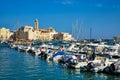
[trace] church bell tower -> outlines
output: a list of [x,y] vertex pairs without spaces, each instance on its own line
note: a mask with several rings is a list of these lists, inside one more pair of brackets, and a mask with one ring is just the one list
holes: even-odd
[[34,30],[39,30],[39,29],[38,26],[39,28],[38,23],[38,19],[36,19],[34,23]]

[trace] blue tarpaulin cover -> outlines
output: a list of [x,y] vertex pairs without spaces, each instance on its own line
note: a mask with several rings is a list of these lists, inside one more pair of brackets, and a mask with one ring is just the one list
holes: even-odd
[[58,52],[55,54],[53,54],[53,57],[55,57],[59,55],[64,55],[66,53],[62,52]]

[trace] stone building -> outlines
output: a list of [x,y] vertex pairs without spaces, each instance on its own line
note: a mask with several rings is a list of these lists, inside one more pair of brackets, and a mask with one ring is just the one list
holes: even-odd
[[75,39],[72,37],[73,36],[68,33],[60,32],[62,33],[56,34],[54,35],[54,39],[56,40],[60,40],[71,41]]
[[1,28],[0,31],[0,40],[5,41],[10,39],[13,34],[14,33],[9,30],[10,29],[2,28]]
[[34,30],[36,34],[36,39],[39,40],[53,40],[53,39],[54,34],[58,34],[57,33],[54,29],[55,28],[50,27],[49,29],[39,29],[39,23],[37,18],[34,23]]
[[17,39],[22,40],[20,39],[27,40],[52,40],[55,33],[56,35],[57,33],[52,27],[48,29],[39,29],[39,24],[37,18],[34,23],[34,28],[30,26],[23,26],[20,28],[19,29],[19,30],[15,32],[15,38],[13,39]]
[[39,40],[53,40],[54,39],[53,36],[58,33],[51,27],[52,28],[46,29],[40,29],[38,33],[38,36],[37,36]]
[[116,36],[113,36],[113,39],[118,42],[120,42],[120,37]]
[[36,35],[32,26],[22,26],[22,27],[18,29],[15,33],[15,37],[13,37],[17,40],[36,40]]

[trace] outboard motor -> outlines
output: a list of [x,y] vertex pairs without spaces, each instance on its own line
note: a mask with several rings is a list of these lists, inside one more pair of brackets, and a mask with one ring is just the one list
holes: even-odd
[[110,66],[110,71],[112,74],[115,70],[115,64],[113,62]]
[[88,63],[86,67],[87,69],[87,71],[91,71],[92,68],[95,68],[95,64],[93,62],[89,62],[91,63]]
[[115,69],[115,64],[113,62],[111,65],[104,68],[103,72],[108,73],[114,73]]
[[63,56],[57,61],[61,64],[65,64],[65,60]]
[[[120,67],[119,69],[120,63],[120,59],[118,59],[118,61],[114,63],[113,63],[109,66],[108,66],[105,68],[104,68],[103,72],[108,73],[112,73],[113,74],[119,73]],[[120,74],[116,74],[118,75]]]
[[71,63],[74,65],[78,64],[77,63],[77,60],[75,59],[71,59]]
[[69,65],[76,65],[78,63],[77,59],[69,58],[67,62]]
[[108,66],[104,68],[103,71],[105,73],[110,73],[110,67]]
[[42,58],[47,59],[47,54],[45,52],[41,51],[42,52],[38,55]]
[[72,65],[76,65],[78,62],[77,57],[73,55],[71,59],[70,57],[70,60]]

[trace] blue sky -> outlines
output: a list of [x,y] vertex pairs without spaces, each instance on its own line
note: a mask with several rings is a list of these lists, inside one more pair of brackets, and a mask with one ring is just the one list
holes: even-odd
[[[39,28],[48,28],[51,26],[53,26],[57,32],[67,32],[71,33],[74,31],[74,34],[79,34],[80,38],[89,38],[90,34],[90,28],[92,28],[92,38],[111,38],[114,36],[120,36],[120,0],[0,0],[0,28],[5,26],[6,27],[12,29],[10,30],[15,30],[16,28],[16,23],[18,22],[19,27],[25,25],[29,25],[33,26],[34,24],[34,20],[37,18],[39,21]],[[74,27],[77,23],[79,30],[82,30],[82,34],[80,31],[78,31],[72,30],[72,24]]]

